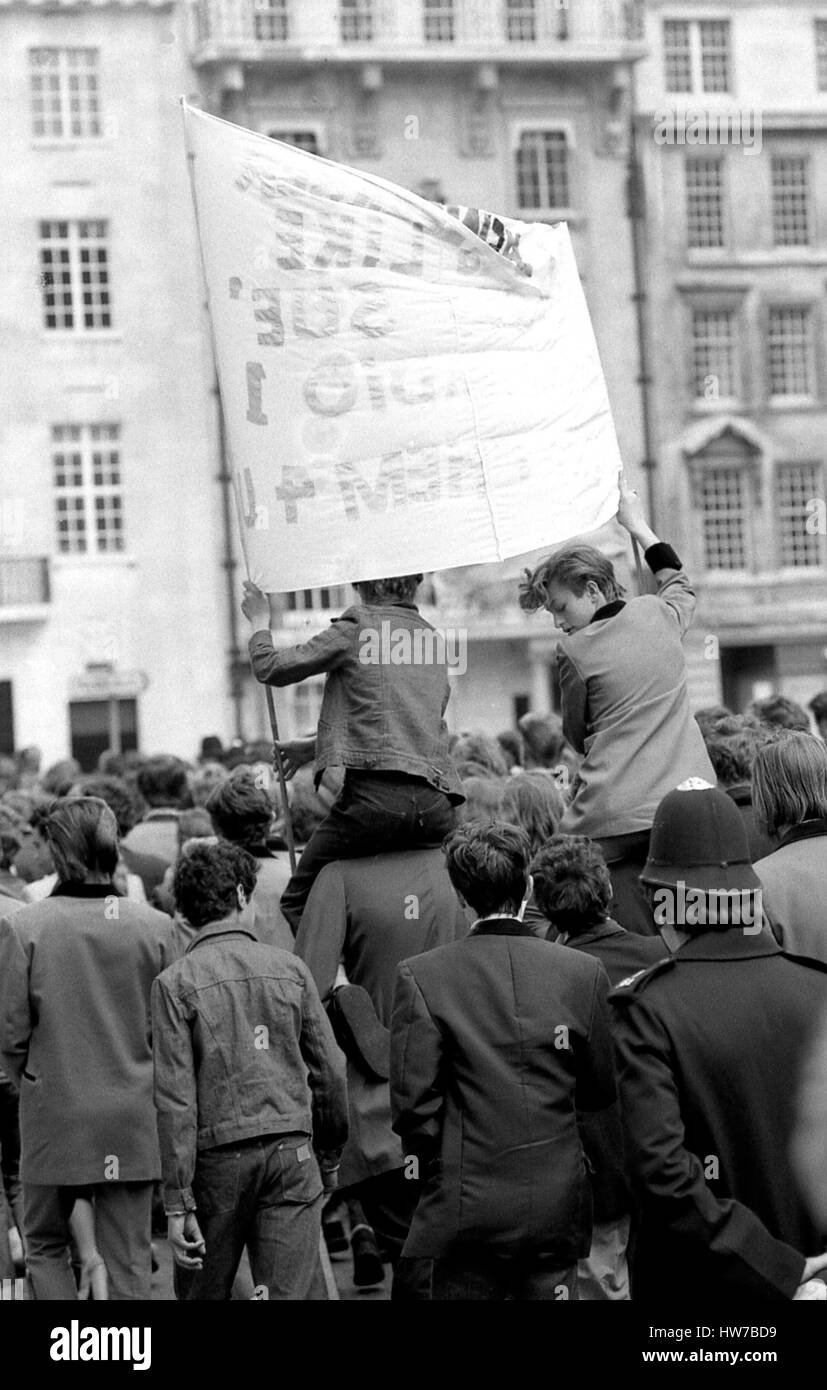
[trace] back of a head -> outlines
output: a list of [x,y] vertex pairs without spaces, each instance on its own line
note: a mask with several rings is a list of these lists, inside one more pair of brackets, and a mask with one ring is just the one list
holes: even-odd
[[743,717],[733,717],[725,726],[728,732],[721,732],[722,726],[708,728],[703,734],[707,752],[720,785],[724,787],[734,786],[749,780],[755,744],[744,734],[747,727]]
[[362,602],[371,606],[390,606],[413,602],[423,578],[423,574],[416,574],[361,581],[353,584]]
[[705,738],[708,732],[717,731],[722,722],[734,720],[738,718],[732,711],[725,707],[719,705],[700,708],[694,712],[694,718]]
[[788,730],[809,733],[811,729],[810,720],[805,710],[793,700],[783,695],[774,695],[765,699],[752,702],[747,711],[763,723]]
[[461,787],[466,799],[464,803],[458,807],[457,815],[463,823],[491,824],[499,819],[502,796],[507,778],[498,776],[491,776],[481,773],[461,778]]
[[240,846],[226,841],[213,845],[196,844],[178,859],[173,881],[173,891],[176,907],[185,919],[198,929],[209,923],[223,920],[239,909],[238,887],[242,887],[248,900],[253,893],[258,867],[254,858]]
[[542,769],[526,770],[521,775],[510,778],[505,785],[501,803],[501,814],[503,819],[522,828],[527,834],[533,854],[537,852],[557,831],[565,810],[565,804],[560,788],[550,772]]
[[74,758],[60,760],[49,767],[41,779],[41,787],[45,794],[56,797],[65,797],[83,774],[80,765]]
[[476,776],[478,772],[504,778],[508,773],[508,765],[504,754],[497,740],[480,732],[460,732],[451,747],[451,756],[460,776],[466,775],[463,770],[472,767]]
[[601,851],[593,841],[583,836],[570,836],[557,834],[534,855],[531,866],[534,883],[534,900],[541,913],[560,931],[573,937],[584,933],[603,923],[607,918],[612,898],[611,878]]
[[223,764],[218,762],[204,762],[191,774],[190,783],[191,798],[195,807],[205,807],[214,789],[225,781],[230,774]]
[[460,826],[451,833],[444,845],[449,876],[455,889],[480,917],[500,913],[514,913],[520,905],[526,892],[530,849],[528,839],[524,832],[516,826],[504,824],[483,825],[471,822]]
[[44,830],[50,845],[59,882],[83,882],[91,875],[110,879],[118,865],[118,830],[115,814],[102,799],[95,797],[67,797],[56,801],[45,823]]
[[24,841],[28,829],[25,816],[11,805],[4,801],[0,801],[0,868],[7,869],[11,866]]
[[551,767],[558,764],[567,746],[566,740],[563,734],[562,719],[554,713],[527,713],[520,718],[518,726],[524,743],[526,767]]
[[94,775],[82,779],[73,786],[70,793],[72,797],[90,797],[99,798],[109,806],[116,818],[119,837],[123,838],[139,820],[138,808],[127,784],[120,778],[112,776]]
[[817,723],[820,725],[827,722],[827,689],[816,694],[808,703],[808,707]]
[[240,766],[225,780],[215,787],[208,800],[206,806],[216,832],[222,839],[244,846],[260,846],[264,841],[271,824],[274,812],[273,804],[266,790],[258,784],[259,780],[251,768]]
[[519,733],[514,730],[504,730],[496,735],[496,740],[505,759],[509,773],[514,768],[521,768],[523,760],[523,749],[522,740]]
[[757,818],[771,837],[804,821],[827,818],[827,748],[821,739],[809,733],[793,731],[765,743],[756,754],[752,769],[752,799]]
[[159,756],[145,760],[137,773],[137,783],[141,796],[150,808],[164,807],[177,808],[184,806],[189,798],[189,790],[186,766],[178,759],[171,756]]

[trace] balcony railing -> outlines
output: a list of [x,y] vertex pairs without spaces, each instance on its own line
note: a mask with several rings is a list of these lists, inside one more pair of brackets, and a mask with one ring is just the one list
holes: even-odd
[[51,603],[51,594],[49,558],[45,557],[28,557],[6,556],[0,558],[0,621],[11,621],[25,619],[29,609],[29,616],[40,616],[35,610],[40,610]]
[[394,59],[472,54],[503,59],[556,56],[574,58],[601,56],[601,50],[643,42],[643,0],[569,0],[565,6],[550,0],[192,0],[192,42],[196,61],[242,58],[299,58],[311,55]]

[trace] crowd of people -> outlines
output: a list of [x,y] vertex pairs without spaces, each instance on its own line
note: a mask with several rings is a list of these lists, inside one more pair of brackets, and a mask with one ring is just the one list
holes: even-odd
[[35,1299],[148,1299],[160,1235],[172,1248],[176,1297],[186,1300],[325,1298],[321,1251],[350,1252],[356,1286],[390,1283],[394,1300],[646,1300],[663,1296],[731,1301],[827,1299],[827,924],[820,899],[827,880],[827,690],[803,708],[778,695],[741,711],[690,709],[682,647],[695,599],[679,557],[647,527],[637,496],[623,485],[618,519],[642,548],[657,591],[626,597],[608,559],[587,545],[564,547],[527,574],[514,601],[551,616],[560,632],[561,714],[533,712],[499,735],[447,731],[445,665],[363,662],[360,635],[385,620],[412,636],[427,625],[415,604],[420,575],[357,583],[357,602],[321,634],[289,650],[272,644],[268,597],[246,585],[251,661],[260,681],[279,686],[326,673],[318,731],[278,747],[299,863],[290,863],[285,809],[269,746],[203,739],[198,760],[106,752],[93,773],[68,758],[42,772],[36,748],[0,760],[0,1276],[27,1275]]

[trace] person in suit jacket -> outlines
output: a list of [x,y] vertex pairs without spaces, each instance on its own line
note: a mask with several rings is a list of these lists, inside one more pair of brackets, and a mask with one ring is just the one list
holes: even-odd
[[[364,859],[342,860],[325,867],[312,886],[294,948],[308,966],[326,1006],[334,996],[340,962],[350,985],[366,990],[381,1028],[389,1029],[397,967],[404,958],[465,937],[471,924],[447,875],[442,849],[420,849],[379,855]],[[347,1197],[361,1202],[364,1215],[395,1263],[402,1251],[419,1190],[417,1183],[406,1178],[402,1147],[391,1127],[390,1097],[386,1068],[383,1077],[370,1070],[354,1050],[348,1049],[349,1138],[341,1160],[340,1185]]]
[[45,826],[60,881],[48,900],[24,908],[0,923],[0,1047],[3,1067],[20,1088],[21,1170],[27,1262],[36,1300],[75,1299],[77,1292],[69,1261],[69,1218],[76,1195],[93,1196],[98,1247],[108,1270],[112,1300],[149,1299],[151,1278],[150,1226],[153,1184],[161,1175],[154,1103],[149,1017],[151,983],[172,959],[170,921],[161,913],[118,896],[112,881],[118,858],[117,824],[110,808],[96,797],[58,801]]
[[657,1300],[668,1286],[670,1300],[702,1299],[711,1306],[740,1300],[775,1301],[811,1296],[812,1275],[827,1267],[825,1232],[810,1218],[792,1175],[790,1153],[796,1118],[796,1088],[812,1035],[827,1004],[827,965],[786,953],[766,929],[760,910],[759,880],[750,864],[746,831],[736,806],[721,790],[689,783],[667,794],[657,811],[644,878],[653,893],[656,920],[672,955],[620,984],[611,996],[627,1160],[643,1211],[632,1270],[632,1298]]
[[536,852],[531,862],[535,901],[538,910],[550,924],[547,934],[548,939],[588,953],[601,962],[613,986],[637,971],[647,968],[669,954],[660,937],[643,936],[626,930],[611,918],[612,884],[605,860],[597,844],[583,836],[557,834]]
[[589,1251],[592,1221],[590,1185],[577,1122],[577,1111],[598,1111],[614,1105],[616,1093],[606,1000],[609,982],[601,966],[587,955],[538,939],[521,919],[531,891],[529,840],[517,826],[466,824],[445,841],[448,872],[456,890],[478,916],[469,937],[400,963],[394,999],[391,1044],[391,1099],[394,1127],[412,1164],[422,1168],[424,1185],[394,1282],[393,1298],[558,1300],[576,1295],[576,1261]]
[[753,795],[757,814],[769,835],[778,837],[774,850],[755,862],[755,871],[761,881],[764,908],[775,936],[786,949],[798,955],[812,956],[827,963],[827,918],[824,905],[827,892],[827,746],[814,735],[790,731],[760,750],[753,766]]
[[525,612],[545,608],[565,635],[557,648],[564,734],[576,751],[584,755],[560,830],[597,839],[611,871],[617,920],[629,929],[654,936],[656,930],[638,882],[655,810],[665,792],[692,775],[714,784],[715,778],[700,730],[691,714],[682,644],[695,608],[695,595],[678,555],[648,527],[637,494],[622,481],[617,519],[640,545],[658,584],[658,595],[644,594],[625,602],[611,562],[592,546],[567,547],[527,572],[519,600]]

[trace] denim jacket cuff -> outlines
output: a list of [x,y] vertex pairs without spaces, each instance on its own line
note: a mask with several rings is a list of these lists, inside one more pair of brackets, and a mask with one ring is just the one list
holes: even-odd
[[181,1215],[196,1211],[196,1206],[191,1187],[179,1188],[164,1188],[164,1209],[167,1216]]

